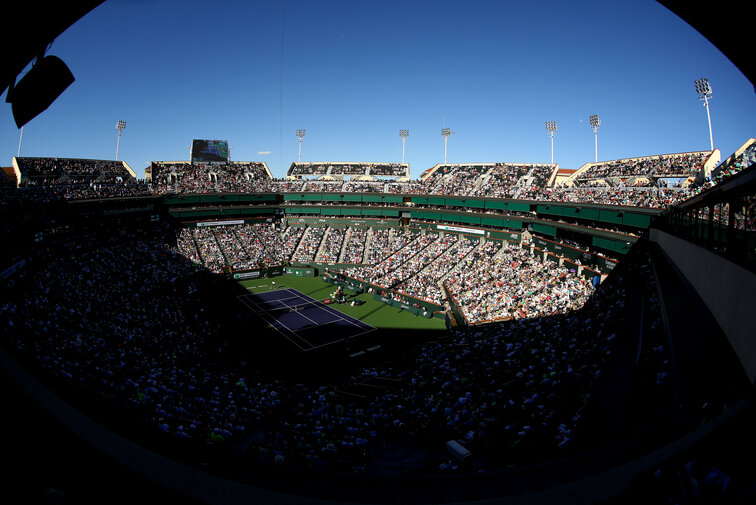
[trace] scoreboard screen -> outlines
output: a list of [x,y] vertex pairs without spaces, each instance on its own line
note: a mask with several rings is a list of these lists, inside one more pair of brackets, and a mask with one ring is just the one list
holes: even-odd
[[191,163],[228,163],[229,157],[229,149],[227,140],[212,140],[194,139],[192,142]]

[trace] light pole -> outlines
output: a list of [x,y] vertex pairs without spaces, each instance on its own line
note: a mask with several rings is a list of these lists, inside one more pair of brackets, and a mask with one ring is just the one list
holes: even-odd
[[191,152],[192,146],[190,145],[191,146],[186,146],[184,147],[188,149],[188,163],[191,163]]
[[598,144],[598,129],[601,123],[599,116],[597,114],[589,115],[589,123],[595,135],[595,161],[597,164],[598,158],[598,154],[597,156],[598,150],[597,146]]
[[557,131],[557,123],[554,121],[546,121],[545,124],[546,129],[551,139],[551,163],[554,164],[554,135]]
[[707,113],[708,122],[710,137],[710,147],[712,152],[714,150],[713,143],[713,138],[710,114],[709,105],[709,99],[712,98],[712,90],[707,78],[702,78],[694,81],[695,87],[699,100],[703,100]]
[[448,140],[450,135],[455,134],[455,132],[451,132],[449,128],[442,128],[441,132],[442,136],[444,139],[444,164],[448,163],[447,162],[447,152]]
[[305,130],[303,129],[300,129],[296,130],[296,136],[298,140],[299,145],[298,162],[301,162],[301,151],[303,138],[305,137]]
[[118,159],[119,152],[120,138],[126,128],[126,121],[120,120],[118,120],[117,123],[116,128],[118,133],[117,136],[117,145],[115,161],[119,160]]
[[20,157],[21,143],[22,142],[23,130],[24,127],[23,126],[20,128],[20,132],[18,148],[17,157]]
[[406,163],[405,162],[405,142],[409,135],[409,130],[407,129],[401,129],[399,130],[399,134],[402,144],[402,164]]

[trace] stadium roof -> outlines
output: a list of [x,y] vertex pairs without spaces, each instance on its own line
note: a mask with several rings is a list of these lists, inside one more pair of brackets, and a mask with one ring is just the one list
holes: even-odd
[[6,12],[6,20],[11,25],[0,31],[0,94],[2,94],[14,80],[34,58],[43,53],[54,40],[78,20],[102,3],[105,0],[76,0],[68,2],[49,2],[34,0],[23,2],[13,2],[13,14]]

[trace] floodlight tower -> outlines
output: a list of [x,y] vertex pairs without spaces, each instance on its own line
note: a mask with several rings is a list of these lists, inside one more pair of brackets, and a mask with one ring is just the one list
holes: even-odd
[[597,164],[598,158],[597,151],[598,139],[598,129],[601,123],[599,116],[597,114],[589,115],[589,123],[595,135],[595,161]]
[[551,139],[551,163],[554,164],[554,135],[557,131],[557,123],[554,121],[546,121],[545,124],[546,129]]
[[455,132],[451,132],[449,128],[442,128],[441,131],[442,136],[444,139],[444,164],[448,163],[447,162],[447,152],[448,140],[450,135],[455,134]]
[[298,140],[299,146],[298,162],[301,162],[301,150],[303,138],[305,137],[305,130],[303,129],[300,129],[296,130],[296,136]]
[[118,132],[117,137],[117,146],[115,160],[116,162],[118,159],[120,139],[120,138],[126,128],[126,121],[120,120],[118,120],[117,123],[116,128]]
[[19,140],[18,148],[17,157],[20,157],[21,148],[21,144],[23,135],[23,127],[24,129],[23,125],[20,129],[20,133]]
[[710,147],[712,151],[714,150],[713,143],[713,138],[709,106],[709,99],[712,98],[712,90],[707,78],[702,78],[694,81],[696,91],[699,99],[704,101],[704,107],[706,108],[710,135]]
[[401,140],[402,144],[402,164],[406,163],[405,162],[405,147],[406,139],[408,138],[409,134],[409,130],[407,129],[400,129],[399,132],[399,136]]

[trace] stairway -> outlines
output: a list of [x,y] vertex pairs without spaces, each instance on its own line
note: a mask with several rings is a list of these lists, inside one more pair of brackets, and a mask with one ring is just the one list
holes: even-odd
[[365,246],[363,254],[362,263],[363,265],[367,264],[368,256],[372,241],[373,229],[371,226],[368,230]]
[[342,245],[337,259],[337,263],[339,263],[343,262],[343,259],[346,248],[352,232],[352,227],[348,227],[343,239]]
[[321,262],[318,260],[322,259],[322,255],[326,242],[327,244],[327,239],[332,230],[329,226],[321,239],[317,250],[313,258],[314,262]]

